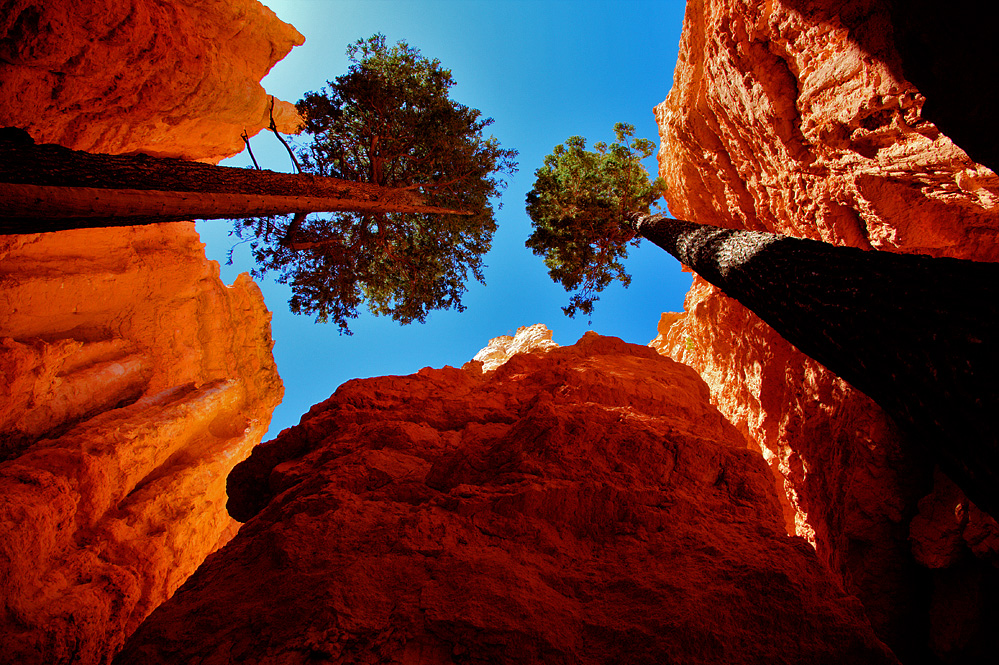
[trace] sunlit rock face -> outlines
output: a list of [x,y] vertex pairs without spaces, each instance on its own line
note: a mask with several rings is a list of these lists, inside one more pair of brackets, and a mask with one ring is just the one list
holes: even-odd
[[[891,15],[887,3],[856,1],[806,3],[789,0],[761,3],[738,0],[690,0],[687,10],[673,90],[656,110],[662,140],[659,158],[670,210],[677,217],[726,227],[758,229],[864,248],[992,261],[999,257],[999,181],[993,172],[972,162],[963,151],[921,116],[923,95],[904,78],[892,37]],[[996,578],[983,553],[993,542],[984,538],[976,553],[961,543],[961,566],[927,571],[925,559],[913,555],[909,523],[933,485],[932,469],[871,400],[792,347],[752,313],[696,276],[682,314],[664,314],[654,348],[697,369],[711,388],[712,401],[771,463],[782,498],[787,528],[812,540],[820,556],[862,600],[876,630],[906,661],[938,656],[948,662],[971,662],[994,649],[995,604],[984,600],[960,616],[975,615],[958,630],[940,614],[977,580],[991,589]]]
[[920,114],[924,99],[916,88],[900,77],[901,65],[894,47],[889,3],[872,0],[829,0],[825,2],[724,0],[693,0],[688,3],[674,85],[666,101],[656,108],[661,133],[660,170],[669,185],[665,195],[674,216],[719,226],[764,230],[865,248],[993,261],[999,258],[999,177],[978,165]]
[[[0,237],[0,658],[1,663],[106,663],[152,608],[170,596],[206,556],[235,533],[235,523],[226,512],[225,477],[261,439],[283,391],[271,353],[270,318],[258,287],[244,274],[230,287],[220,282],[218,263],[207,261],[193,223],[184,223]],[[266,97],[256,82],[300,37],[259,4],[247,2],[15,2],[3,3],[0,66],[0,125],[24,126],[39,140],[100,152],[143,152],[213,160],[240,150],[239,132],[261,127]]]
[[[256,0],[170,0],[90,0],[81,3],[64,0],[4,0],[0,14],[0,125],[25,128],[39,143],[54,143],[90,152],[133,153],[216,161],[243,150],[242,131],[252,135],[269,125],[270,98],[258,81],[304,37]],[[274,106],[275,121],[282,132],[296,132],[300,121],[292,104],[277,99]]]
[[558,344],[552,340],[552,332],[541,323],[530,326],[518,328],[515,336],[504,335],[491,339],[488,345],[477,353],[472,362],[482,363],[481,368],[483,372],[494,370],[517,354],[535,351],[546,351],[553,348],[558,348]]
[[[767,465],[708,401],[708,389],[693,371],[644,347],[588,333],[576,345],[514,354],[492,372],[473,362],[464,368],[425,369],[414,375],[349,381],[276,439],[261,446],[230,475],[230,512],[249,521],[226,547],[213,555],[172,599],[155,611],[125,646],[116,663],[236,662],[247,663],[518,663],[886,663],[897,662],[871,632],[855,599],[844,595],[803,539],[786,537]],[[526,344],[532,331],[524,328],[513,342]]]
[[270,319],[257,286],[245,275],[228,288],[219,280],[217,263],[207,261],[192,223],[8,237],[0,245],[0,370],[2,374],[0,431],[0,596],[3,600],[0,624],[4,647],[0,661],[23,663],[106,663],[144,616],[171,594],[232,529],[233,525],[225,510],[225,476],[262,439],[283,390],[271,356]]

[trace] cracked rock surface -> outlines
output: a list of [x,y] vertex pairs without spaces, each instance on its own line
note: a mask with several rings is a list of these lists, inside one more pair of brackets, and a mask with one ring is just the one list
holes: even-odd
[[[229,476],[230,513],[247,522],[228,546],[211,556],[187,583],[140,627],[115,662],[532,663],[786,663],[897,663],[870,628],[858,602],[840,589],[804,540],[787,536],[767,465],[709,402],[707,387],[693,371],[646,348],[589,333],[573,346],[515,353],[489,371],[477,360],[461,368],[426,369],[414,375],[349,381],[278,438],[259,447]],[[528,349],[539,330],[532,326],[505,346]]]

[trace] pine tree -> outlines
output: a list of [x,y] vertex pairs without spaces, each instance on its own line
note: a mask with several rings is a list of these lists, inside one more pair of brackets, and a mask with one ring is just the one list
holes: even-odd
[[292,286],[290,309],[295,313],[315,315],[318,322],[334,321],[343,333],[350,334],[347,322],[364,302],[374,314],[390,316],[401,323],[423,322],[432,309],[464,309],[461,300],[469,274],[483,284],[482,257],[489,249],[495,226],[492,201],[506,185],[500,176],[516,172],[515,151],[501,148],[497,139],[482,133],[494,121],[450,98],[449,91],[454,84],[450,71],[402,41],[390,47],[380,33],[348,47],[349,70],[320,91],[307,93],[296,105],[305,120],[306,145],[298,151],[304,172],[419,192],[426,205],[463,211],[467,214],[340,213],[329,216],[300,216],[275,223],[266,219],[242,220],[236,227],[241,237],[252,233],[252,252],[258,264],[255,276],[274,270],[279,281]]
[[614,128],[617,141],[609,145],[598,141],[592,150],[586,150],[586,139],[576,135],[555,148],[536,172],[536,183],[527,196],[527,211],[534,229],[526,244],[536,255],[543,256],[551,278],[573,294],[563,312],[572,317],[578,312],[590,315],[599,293],[616,279],[627,286],[631,280],[623,265],[629,246],[637,246],[640,240],[631,222],[639,216],[647,214],[660,196],[663,184],[659,178],[652,182],[640,161],[654,154],[654,144],[646,139],[634,139],[634,126],[618,122]]

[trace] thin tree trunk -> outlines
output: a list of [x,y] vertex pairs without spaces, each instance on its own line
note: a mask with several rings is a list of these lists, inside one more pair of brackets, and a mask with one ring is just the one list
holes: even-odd
[[638,220],[638,232],[752,311],[793,344],[868,395],[932,452],[938,462],[981,508],[999,517],[999,381],[999,264],[862,250],[766,233],[705,226],[656,215]]
[[426,206],[417,192],[306,174],[290,174],[218,166],[167,158],[92,154],[52,145],[17,144],[0,142],[0,233],[35,233],[76,228],[116,226],[195,219],[235,218],[279,214],[344,211],[386,213],[465,214],[455,210]]
[[298,213],[347,211],[371,213],[389,212],[463,214],[455,210],[383,201],[301,196],[276,196],[249,194],[183,192],[150,190],[56,187],[0,183],[0,233],[12,234],[49,232],[77,228],[109,227],[175,221],[250,217]]

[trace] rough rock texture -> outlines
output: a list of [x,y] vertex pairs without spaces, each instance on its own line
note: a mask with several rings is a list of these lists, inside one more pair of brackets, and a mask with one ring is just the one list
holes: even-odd
[[[207,261],[193,224],[185,223],[0,237],[0,663],[105,663],[151,609],[170,596],[210,552],[234,534],[234,522],[225,511],[225,477],[262,437],[283,391],[271,354],[270,319],[257,286],[244,274],[229,288],[220,281],[218,264]],[[256,2],[39,2],[0,0],[0,124],[25,126],[37,139],[98,152],[148,152],[212,161],[241,150],[240,132],[262,126],[266,97],[256,81],[301,37]]]
[[[511,355],[497,370],[483,372],[480,362],[405,376],[350,381],[275,440],[261,446],[230,475],[230,512],[250,521],[132,636],[116,663],[236,662],[413,663],[897,663],[873,635],[856,600],[843,594],[803,539],[786,536],[767,467],[708,401],[708,389],[693,371],[640,346],[588,333],[576,345]],[[534,327],[507,341],[510,348],[527,348],[542,335]]]
[[653,347],[696,368],[711,388],[711,400],[764,456],[773,469],[782,497],[787,530],[808,538],[831,569],[841,574],[844,585],[864,601],[869,618],[887,639],[903,644],[911,631],[926,624],[922,574],[909,554],[907,523],[917,500],[929,489],[925,462],[913,458],[901,442],[895,426],[873,401],[794,348],[754,314],[696,277],[687,298],[687,314],[672,325],[663,326]]
[[[783,0],[761,3],[744,0],[692,0],[688,4],[673,89],[656,111],[662,140],[659,154],[661,175],[668,181],[667,200],[676,217],[724,227],[765,230],[860,247],[989,261],[999,260],[999,177],[971,161],[964,152],[920,115],[923,95],[895,72],[900,70],[887,3],[876,0],[828,0],[816,3]],[[854,35],[863,36],[863,49]]]
[[472,360],[482,363],[482,371],[490,371],[497,368],[515,355],[534,351],[546,351],[560,346],[552,340],[552,332],[542,324],[536,324],[531,326],[518,328],[515,336],[504,335],[491,339],[486,347],[479,351]]
[[[269,125],[270,99],[258,81],[304,37],[256,0],[92,0],[85,2],[38,0],[0,0],[0,125],[25,128],[39,143],[54,143],[90,152],[135,153],[215,161],[243,150],[242,131],[252,135]],[[280,131],[297,133],[300,120],[292,104],[277,99],[273,108]]]
[[[902,70],[892,37],[891,12],[887,2],[856,0],[807,3],[791,0],[757,3],[746,0],[691,0],[688,5],[673,90],[656,110],[662,141],[659,155],[669,208],[677,217],[726,227],[764,230],[865,248],[992,261],[999,259],[999,178],[977,164],[921,116],[922,94],[898,74]],[[956,593],[977,575],[995,579],[988,567],[956,572],[950,582],[920,566],[910,552],[909,525],[920,498],[931,490],[932,467],[900,438],[894,426],[868,398],[796,350],[748,310],[696,277],[682,314],[664,314],[654,348],[696,368],[711,387],[712,401],[768,459],[784,491],[787,526],[813,541],[821,557],[862,600],[876,630],[908,663],[938,656],[949,662],[977,662],[959,647],[987,635],[987,611],[958,630],[942,621],[937,596]]]
[[168,597],[216,546],[233,523],[225,511],[225,476],[261,439],[283,391],[271,356],[270,319],[257,286],[244,274],[229,288],[220,282],[217,263],[207,261],[192,223],[9,237],[0,241],[0,450],[0,540],[0,631],[4,636],[0,663],[108,662],[124,639],[154,607]]

